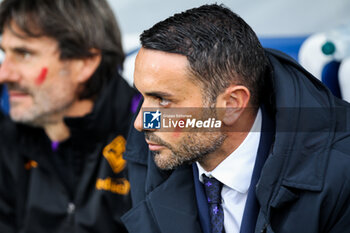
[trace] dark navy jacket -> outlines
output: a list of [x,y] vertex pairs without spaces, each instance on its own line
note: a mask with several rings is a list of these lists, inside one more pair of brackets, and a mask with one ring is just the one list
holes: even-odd
[[[243,233],[251,232],[255,227],[255,232],[304,233],[316,233],[320,232],[339,233],[350,232],[350,108],[349,104],[332,96],[328,89],[310,74],[288,57],[276,51],[268,50],[267,54],[273,67],[273,76],[275,103],[276,110],[274,116],[275,132],[267,158],[262,168],[260,177],[255,188],[255,192],[258,202],[257,219],[251,228],[247,227]],[[174,233],[192,233],[201,232],[205,229],[198,210],[203,208],[197,206],[197,198],[192,165],[184,165],[170,172],[161,171],[156,166],[144,140],[143,133],[131,130],[124,158],[128,161],[133,208],[121,218],[130,233],[155,233],[159,232]],[[247,225],[243,218],[242,227]],[[246,206],[252,204],[248,199]]]

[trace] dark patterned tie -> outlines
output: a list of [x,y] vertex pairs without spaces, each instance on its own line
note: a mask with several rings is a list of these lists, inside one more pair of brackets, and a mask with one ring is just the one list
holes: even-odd
[[221,233],[225,232],[224,229],[224,214],[223,209],[221,205],[221,195],[222,183],[214,178],[209,178],[203,174],[202,177],[203,177],[204,185],[208,203],[211,221],[212,233]]

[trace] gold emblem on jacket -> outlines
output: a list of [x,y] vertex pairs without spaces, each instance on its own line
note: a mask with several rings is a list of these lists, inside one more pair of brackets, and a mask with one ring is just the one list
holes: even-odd
[[118,173],[122,171],[126,165],[126,161],[124,160],[122,156],[125,149],[126,141],[123,136],[117,136],[111,143],[104,148],[103,153],[104,157],[106,158],[112,169],[114,173]]
[[103,190],[108,191],[119,194],[124,195],[128,194],[130,190],[130,184],[128,180],[124,178],[111,178],[109,177],[105,179],[97,179],[96,185],[96,189],[99,190]]
[[[126,141],[123,136],[117,136],[114,140],[103,149],[103,155],[106,159],[111,167],[114,173],[118,173],[122,171],[126,166],[126,162],[122,156],[125,149]],[[130,184],[128,180],[124,178],[114,178],[108,177],[104,179],[98,178],[96,182],[96,190],[102,190],[109,191],[113,193],[124,195],[128,194],[130,190]]]

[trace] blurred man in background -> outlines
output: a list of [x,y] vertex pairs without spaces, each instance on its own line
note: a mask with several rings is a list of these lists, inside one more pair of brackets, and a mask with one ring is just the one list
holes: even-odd
[[131,114],[131,102],[135,93],[117,72],[122,69],[124,57],[119,29],[113,13],[105,0],[4,0],[0,6],[1,49],[5,54],[5,58],[0,68],[0,83],[7,84],[10,104],[10,119],[1,115],[0,133],[0,232],[76,232],[126,232],[119,218],[129,207],[129,183],[124,170],[125,162],[122,157]]

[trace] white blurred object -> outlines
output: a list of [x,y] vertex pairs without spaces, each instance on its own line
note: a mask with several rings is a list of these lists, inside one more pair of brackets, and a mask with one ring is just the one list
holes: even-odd
[[133,78],[135,61],[137,53],[135,50],[140,48],[139,35],[137,34],[125,34],[122,39],[122,41],[124,49],[125,54],[127,55],[123,65],[124,67],[122,75],[126,81],[127,81],[130,86],[133,86]]
[[5,58],[5,55],[3,51],[1,49],[0,52],[0,64],[2,64]]
[[325,33],[326,37],[326,41],[322,47],[322,52],[326,55],[333,57],[334,60],[339,61],[348,57],[350,57],[350,24],[344,24],[340,26],[329,31]]
[[325,33],[316,33],[307,38],[302,45],[299,51],[299,61],[302,66],[317,78],[321,80],[322,75],[322,71],[325,65],[330,62],[334,58],[331,56],[325,55],[322,51],[322,46],[327,42],[327,38]]
[[[301,65],[316,77],[323,82],[332,90],[335,95],[340,95],[345,100],[350,102],[350,24],[344,24],[331,30],[324,32],[315,34],[306,39],[302,45],[299,52],[299,61]],[[330,68],[326,65],[331,63],[329,62],[340,62],[340,66],[337,75],[328,74],[323,72],[326,66],[328,67],[328,72],[335,72],[334,69],[329,70]]]
[[219,4],[223,3],[233,11],[241,16],[253,29],[259,36],[277,37],[286,36],[303,36],[331,29],[342,23],[349,22],[350,18],[349,10],[350,4],[350,0],[337,0],[333,1],[327,0],[267,0],[263,1],[259,0],[176,0],[149,0],[145,1],[135,0],[108,0],[116,14],[122,33],[135,33],[139,34],[161,20],[163,20],[172,15],[193,7],[197,7],[203,4],[208,4],[217,2]]
[[342,95],[342,99],[346,100],[346,101],[350,102],[350,56],[342,61],[340,66],[339,69],[339,74],[338,72],[340,90]]

